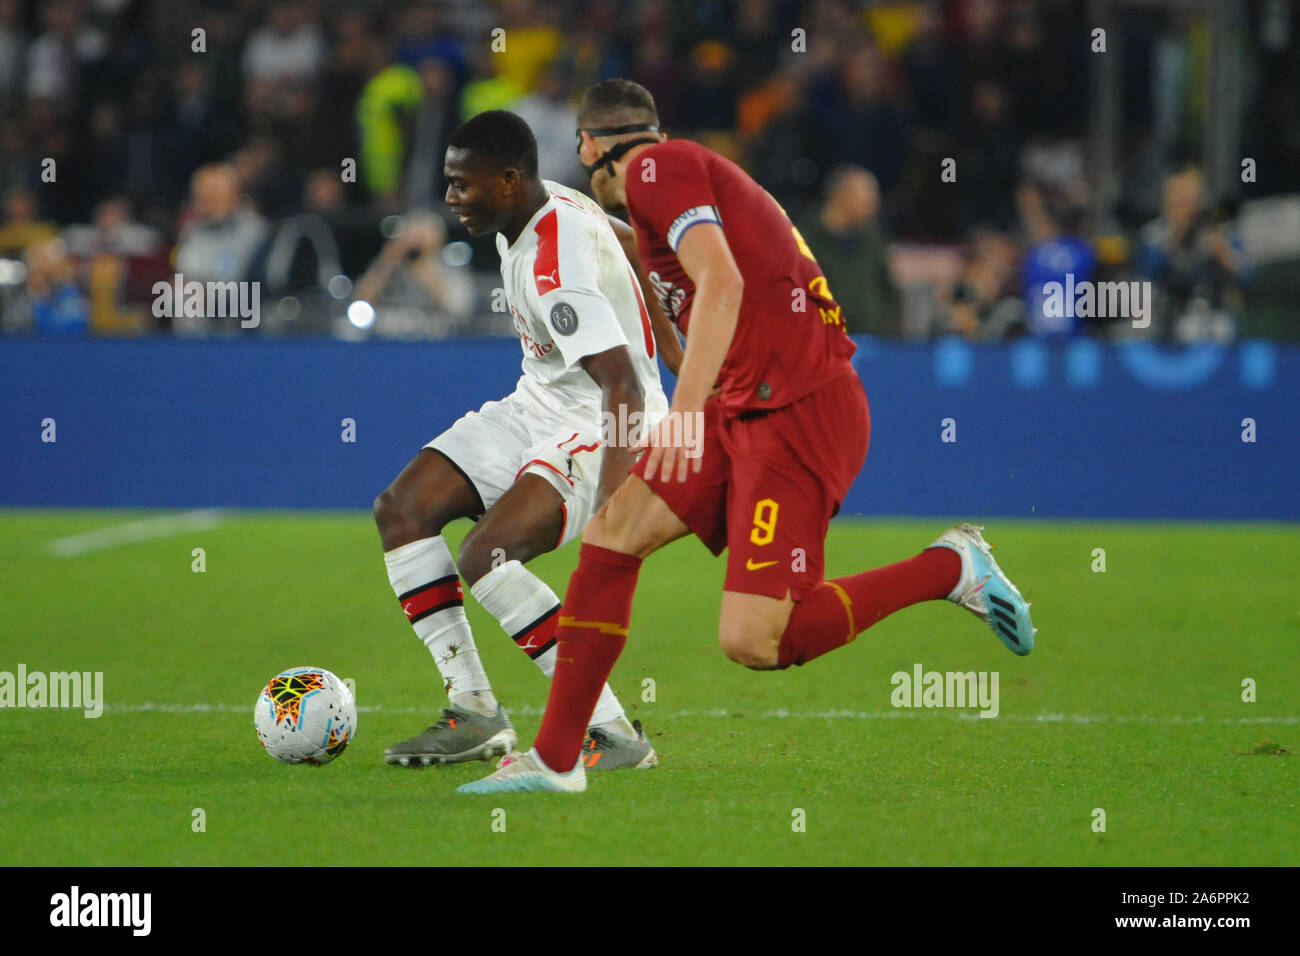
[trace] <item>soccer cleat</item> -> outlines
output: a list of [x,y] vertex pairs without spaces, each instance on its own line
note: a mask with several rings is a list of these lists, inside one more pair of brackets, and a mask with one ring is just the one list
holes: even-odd
[[586,775],[581,756],[571,771],[561,774],[546,767],[533,747],[526,753],[514,752],[501,761],[501,767],[486,777],[460,786],[456,790],[461,793],[476,794],[518,792],[555,792],[574,793],[586,791]]
[[638,735],[631,739],[595,727],[590,728],[580,756],[580,761],[588,770],[647,769],[655,767],[658,762],[657,754],[647,738],[639,721],[633,721],[632,725]]
[[1030,605],[1003,572],[991,554],[992,548],[982,537],[982,527],[969,524],[960,524],[941,535],[930,547],[947,547],[957,552],[961,558],[962,568],[958,584],[949,596],[949,600],[969,610],[987,623],[1010,650],[1019,655],[1028,655],[1033,648],[1037,629],[1033,627],[1029,611]]
[[422,733],[385,749],[385,762],[407,766],[423,766],[455,763],[479,759],[484,760],[511,751],[517,742],[517,735],[503,707],[498,705],[496,714],[489,716],[454,706],[447,707],[438,721]]

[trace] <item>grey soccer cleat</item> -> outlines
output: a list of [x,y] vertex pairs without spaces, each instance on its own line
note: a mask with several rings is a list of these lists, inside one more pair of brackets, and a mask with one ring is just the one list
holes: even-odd
[[496,714],[488,716],[454,706],[447,707],[438,721],[422,733],[385,749],[386,763],[414,767],[463,762],[477,759],[484,760],[511,752],[517,742],[517,735],[503,707],[498,705]]
[[657,766],[658,760],[657,755],[647,738],[639,721],[633,721],[632,725],[638,735],[634,740],[596,728],[590,728],[580,756],[581,762],[588,770],[647,769]]

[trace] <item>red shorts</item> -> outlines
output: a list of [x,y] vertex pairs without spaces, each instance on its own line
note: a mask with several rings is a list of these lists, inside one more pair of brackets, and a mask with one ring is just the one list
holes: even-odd
[[[829,523],[865,461],[871,427],[866,395],[856,373],[851,371],[806,396],[774,411],[725,418],[716,399],[706,404],[702,471],[689,473],[685,482],[654,480],[646,483],[715,555],[730,549],[724,590],[799,600],[824,579],[824,545]],[[630,470],[643,479],[647,455],[642,455]]]

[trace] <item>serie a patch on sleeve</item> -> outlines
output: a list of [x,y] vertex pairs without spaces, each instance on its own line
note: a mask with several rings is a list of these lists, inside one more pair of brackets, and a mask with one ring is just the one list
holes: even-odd
[[721,219],[716,206],[710,205],[701,205],[685,210],[672,222],[667,231],[667,241],[671,248],[676,251],[682,236],[691,226],[701,223],[709,222],[721,225]]

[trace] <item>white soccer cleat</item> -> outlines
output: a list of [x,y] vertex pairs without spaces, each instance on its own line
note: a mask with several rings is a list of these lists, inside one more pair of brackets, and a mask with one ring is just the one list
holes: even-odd
[[982,527],[969,524],[960,524],[941,535],[930,547],[946,547],[957,552],[962,560],[961,577],[947,599],[974,613],[989,625],[1008,648],[1018,655],[1028,655],[1032,650],[1037,629],[1033,627],[1029,611],[1030,605],[993,559],[991,546],[982,537]]
[[458,792],[470,794],[520,792],[550,792],[577,793],[586,791],[586,774],[581,757],[570,772],[562,774],[552,770],[541,760],[534,747],[526,753],[515,752],[504,758],[498,769],[488,776],[457,787]]

